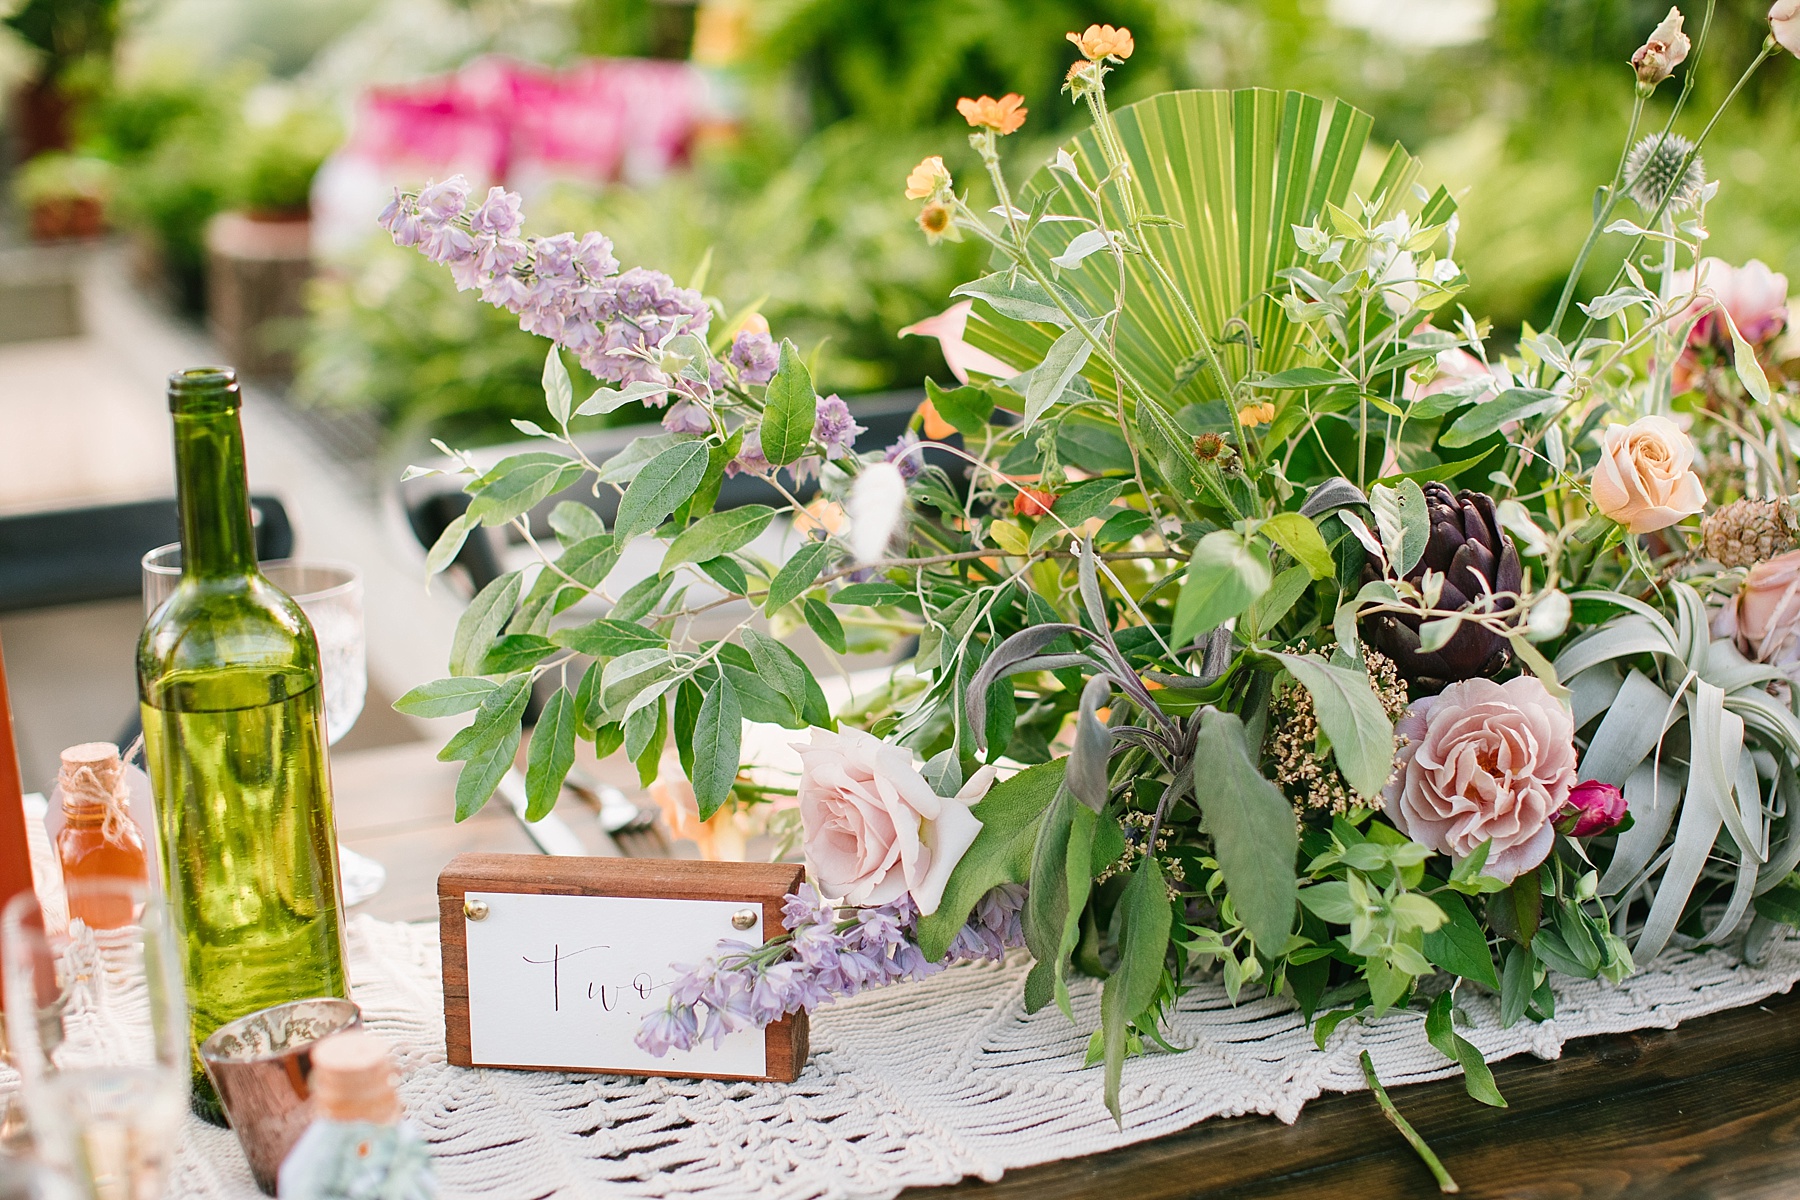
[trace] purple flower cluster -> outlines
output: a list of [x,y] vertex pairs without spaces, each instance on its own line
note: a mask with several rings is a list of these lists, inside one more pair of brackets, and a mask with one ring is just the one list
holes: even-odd
[[1020,918],[1026,889],[1004,884],[984,896],[942,963],[927,962],[916,941],[917,912],[909,893],[881,906],[843,911],[826,902],[808,882],[785,900],[783,912],[787,934],[756,947],[736,940],[721,941],[717,954],[692,967],[679,967],[668,1005],[645,1016],[635,1039],[637,1046],[658,1057],[673,1049],[687,1049],[709,1038],[716,1047],[727,1034],[741,1029],[762,1028],[794,1011],[811,1010],[835,998],[852,996],[867,988],[927,977],[954,961],[1001,958],[1007,949],[1024,944]]
[[908,429],[898,440],[887,448],[884,453],[885,459],[896,466],[904,480],[910,481],[920,473],[924,465],[924,448],[917,434]]
[[609,239],[598,233],[522,239],[519,196],[494,186],[480,204],[470,207],[470,184],[460,175],[411,196],[397,192],[379,219],[400,246],[417,247],[432,261],[449,266],[459,289],[479,289],[483,300],[519,316],[521,328],[575,352],[584,368],[600,379],[621,383],[633,381],[668,382],[656,352],[674,334],[683,332],[704,336],[712,313],[698,291],[679,287],[664,273],[637,267],[621,273]]
[[744,330],[738,333],[727,356],[728,361],[738,370],[740,379],[747,384],[760,385],[768,383],[776,371],[779,359],[779,350],[769,333]]
[[822,449],[827,460],[848,457],[853,451],[855,437],[867,430],[855,422],[845,402],[836,393],[818,400],[813,435],[815,441]]

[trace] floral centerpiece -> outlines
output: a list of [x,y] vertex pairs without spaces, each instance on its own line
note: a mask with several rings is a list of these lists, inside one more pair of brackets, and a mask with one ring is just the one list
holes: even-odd
[[[691,966],[640,1040],[663,1051],[965,959],[1028,952],[1027,1007],[1069,1004],[1077,978],[1103,980],[1091,1051],[1116,1116],[1121,1063],[1161,1041],[1164,1016],[1198,972],[1290,998],[1319,1031],[1412,1005],[1479,1101],[1502,1103],[1480,1055],[1454,1028],[1459,993],[1492,990],[1507,1024],[1553,1016],[1552,974],[1620,980],[1670,946],[1728,945],[1754,960],[1778,927],[1799,923],[1800,550],[1794,550],[1793,385],[1780,370],[1787,282],[1755,262],[1738,268],[1703,255],[1711,183],[1698,145],[1672,132],[1692,90],[1689,75],[1664,128],[1639,135],[1646,100],[1695,49],[1673,9],[1631,61],[1639,97],[1623,152],[1552,320],[1503,351],[1462,307],[1455,201],[1415,185],[1419,164],[1399,146],[1363,170],[1370,118],[1346,105],[1289,91],[1178,92],[1112,111],[1106,81],[1134,52],[1130,31],[1097,25],[1079,34],[1064,89],[1093,122],[1020,185],[1002,167],[1003,140],[1030,118],[1019,95],[960,102],[995,203],[977,205],[935,156],[904,181],[925,237],[983,240],[994,268],[921,332],[938,335],[962,387],[928,389],[911,432],[885,451],[857,451],[858,428],[841,398],[816,395],[801,349],[653,270],[621,271],[603,234],[522,237],[518,197],[452,180],[396,197],[382,223],[554,344],[543,373],[549,423],[517,423],[545,446],[483,469],[455,450],[470,503],[428,556],[441,571],[475,526],[513,525],[542,561],[485,586],[461,620],[447,678],[415,689],[398,706],[423,715],[476,714],[442,754],[463,762],[458,815],[476,811],[516,757],[530,689],[552,684],[527,752],[532,810],[548,811],[580,737],[651,774],[672,739],[703,816],[770,796],[739,775],[744,719],[808,730],[797,799],[811,883],[789,898],[786,933]],[[839,655],[869,634],[912,638],[885,692],[834,718],[810,667],[782,638],[803,625]],[[635,401],[664,407],[663,428],[598,464],[568,435],[569,420]],[[618,496],[610,528],[585,504],[558,504],[540,546],[526,514],[579,479]],[[660,571],[614,596],[603,587],[628,541],[665,543]],[[1611,288],[1575,304],[1586,259],[1608,233],[1629,241]],[[1781,47],[1800,51],[1800,12],[1783,0],[1750,74]],[[724,478],[763,479],[782,503],[715,509]],[[792,552],[773,562],[753,549],[764,530],[805,514]],[[578,399],[559,349],[603,382]],[[571,625],[558,614],[594,595],[608,615]],[[724,611],[726,635],[699,638],[697,617]]]

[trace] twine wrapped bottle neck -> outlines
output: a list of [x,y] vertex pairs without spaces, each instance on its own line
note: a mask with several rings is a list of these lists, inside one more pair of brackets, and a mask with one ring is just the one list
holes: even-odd
[[109,842],[122,845],[127,839],[126,823],[130,822],[129,796],[123,764],[117,747],[109,743],[86,743],[62,751],[59,775],[64,815],[72,823],[101,822],[102,837]]

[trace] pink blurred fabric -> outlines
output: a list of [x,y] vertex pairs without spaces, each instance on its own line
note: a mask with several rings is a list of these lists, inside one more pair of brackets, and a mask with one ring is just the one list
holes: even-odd
[[687,63],[628,59],[594,59],[558,71],[494,57],[476,60],[454,74],[402,87],[372,89],[361,99],[350,151],[385,167],[439,175],[461,171],[484,183],[510,183],[538,175],[602,182],[625,178],[653,177],[685,161],[697,126],[705,114],[705,81]]

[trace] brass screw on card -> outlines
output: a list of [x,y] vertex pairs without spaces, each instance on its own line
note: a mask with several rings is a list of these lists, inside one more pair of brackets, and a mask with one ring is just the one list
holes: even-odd
[[758,919],[755,909],[743,909],[734,914],[731,919],[731,923],[734,929],[741,931],[746,931],[754,927]]
[[490,907],[486,901],[473,897],[465,899],[463,907],[466,918],[471,921],[481,921],[489,915]]

